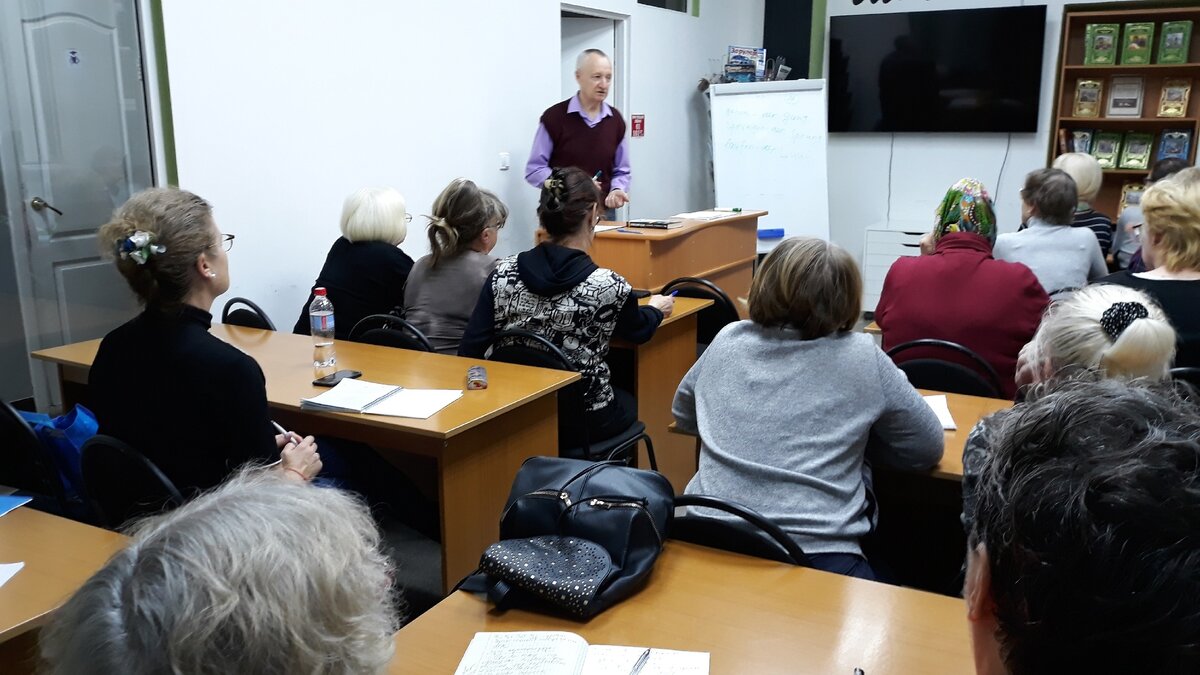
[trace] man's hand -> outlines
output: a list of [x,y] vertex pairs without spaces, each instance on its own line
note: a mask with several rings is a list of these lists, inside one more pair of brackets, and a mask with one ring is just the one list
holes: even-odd
[[629,196],[622,189],[613,189],[605,199],[605,204],[606,208],[613,209],[621,207],[630,202]]

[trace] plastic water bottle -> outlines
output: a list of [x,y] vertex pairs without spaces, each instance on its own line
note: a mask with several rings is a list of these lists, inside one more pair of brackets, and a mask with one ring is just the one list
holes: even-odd
[[331,302],[328,298],[324,287],[314,288],[314,298],[309,307],[310,328],[313,344],[313,362],[315,377],[319,378],[334,373],[336,369],[336,355],[334,342],[335,328],[334,309]]

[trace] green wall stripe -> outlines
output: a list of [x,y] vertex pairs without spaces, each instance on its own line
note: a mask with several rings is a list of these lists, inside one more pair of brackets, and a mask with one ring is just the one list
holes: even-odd
[[822,77],[823,69],[824,46],[827,0],[813,0],[812,9],[811,36],[810,40],[809,79],[818,79]]
[[152,32],[154,42],[152,46],[159,84],[159,108],[162,131],[163,155],[165,159],[168,185],[178,185],[178,176],[168,69],[165,41],[165,34],[162,7],[162,0],[151,0],[150,7]]

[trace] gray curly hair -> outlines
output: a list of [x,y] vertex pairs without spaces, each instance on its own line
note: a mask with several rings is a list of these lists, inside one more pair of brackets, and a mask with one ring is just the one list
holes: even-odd
[[133,528],[131,545],[116,555],[69,599],[42,635],[41,652],[49,673],[146,675],[164,673],[199,675],[234,673],[284,674],[289,673],[381,673],[395,650],[392,636],[399,625],[388,560],[380,551],[380,535],[365,507],[347,493],[283,479],[270,472],[246,470],[216,489],[171,512],[142,521]]

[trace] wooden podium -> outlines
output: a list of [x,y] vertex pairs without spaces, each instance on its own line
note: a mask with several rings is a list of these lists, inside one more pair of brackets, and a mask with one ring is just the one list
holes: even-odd
[[737,298],[747,298],[756,256],[758,220],[767,211],[744,211],[714,220],[690,220],[673,229],[627,228],[597,232],[590,255],[597,265],[619,272],[635,289],[642,289],[657,293],[670,281],[683,276],[702,277],[717,285],[739,306],[739,311],[746,316]]

